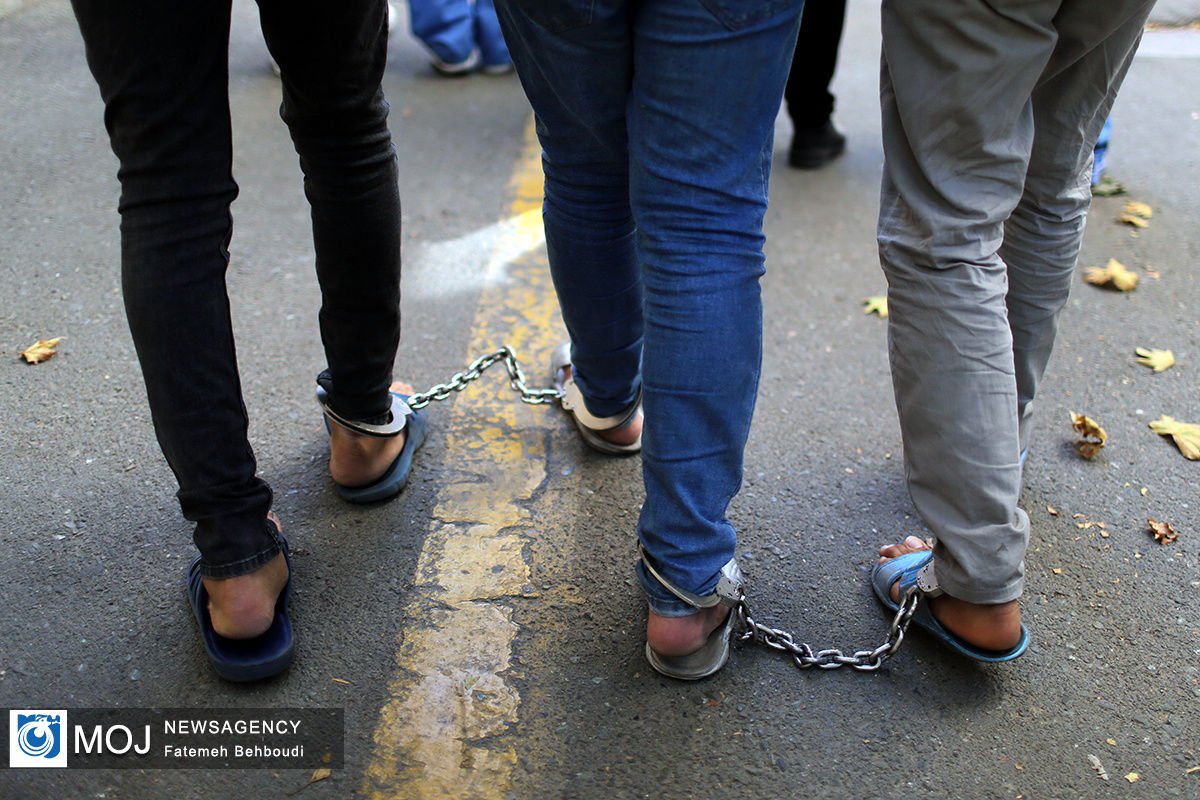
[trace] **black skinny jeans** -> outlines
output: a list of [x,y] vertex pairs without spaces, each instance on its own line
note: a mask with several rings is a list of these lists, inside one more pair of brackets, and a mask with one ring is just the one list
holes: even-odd
[[[255,475],[256,461],[249,443],[225,281],[232,228],[230,206],[239,191],[233,177],[228,82],[229,0],[197,0],[193,2],[71,0],[105,107],[104,121],[119,163],[122,283],[127,316],[143,372],[156,435],[180,486],[178,496],[184,517],[196,523],[194,538],[207,577],[232,577],[256,570],[280,552],[278,533],[266,517],[271,501],[270,487]],[[317,273],[322,293],[319,321],[329,369],[322,380],[337,411],[351,420],[387,415],[392,367],[399,339],[400,212],[396,162],[381,85],[387,50],[384,1],[259,0],[261,23],[267,44],[283,73],[282,115],[298,152],[312,214]]]

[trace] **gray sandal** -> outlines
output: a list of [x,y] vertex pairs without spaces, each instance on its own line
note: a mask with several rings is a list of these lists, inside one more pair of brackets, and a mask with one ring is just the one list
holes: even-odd
[[652,649],[647,642],[645,649],[646,657],[652,668],[663,675],[680,680],[698,680],[709,676],[720,670],[728,660],[731,635],[735,617],[734,610],[744,597],[744,580],[736,560],[732,559],[722,567],[721,576],[713,593],[704,597],[679,589],[667,581],[651,564],[639,541],[639,552],[644,568],[669,591],[680,599],[699,610],[710,608],[719,604],[729,607],[730,611],[724,623],[715,629],[697,651],[683,656],[665,656]]
[[563,409],[570,414],[585,443],[594,450],[609,455],[634,455],[641,451],[641,435],[632,443],[623,445],[611,442],[600,436],[600,432],[615,430],[625,427],[634,421],[641,410],[641,391],[630,406],[622,412],[611,417],[596,417],[587,410],[582,394],[574,380],[566,375],[566,369],[571,366],[571,346],[568,341],[556,348],[551,359],[551,379],[560,393],[560,403]]

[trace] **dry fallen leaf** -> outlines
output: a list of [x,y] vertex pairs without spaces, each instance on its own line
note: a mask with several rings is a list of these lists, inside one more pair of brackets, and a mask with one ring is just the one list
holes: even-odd
[[1125,775],[1124,777],[1129,783],[1134,783],[1141,779],[1139,774],[1135,772],[1132,772]]
[[1107,438],[1106,432],[1092,418],[1070,411],[1073,428],[1084,438],[1076,444],[1081,456],[1090,459],[1105,445]]
[[1114,288],[1119,291],[1127,292],[1136,288],[1139,277],[1136,273],[1131,272],[1120,262],[1111,257],[1104,268],[1092,267],[1085,269],[1084,280],[1089,283],[1097,286]]
[[310,778],[309,783],[314,783],[329,778],[331,775],[331,769],[322,767],[315,770]]
[[1135,351],[1137,355],[1137,363],[1152,368],[1155,373],[1162,372],[1175,364],[1175,359],[1171,350],[1163,350],[1138,347]]
[[886,296],[873,296],[864,299],[864,314],[876,313],[881,318],[886,318],[888,315],[888,305]]
[[1098,757],[1088,753],[1088,758],[1091,763],[1093,768],[1097,773],[1098,778],[1104,780],[1108,780],[1109,776]]
[[63,337],[58,337],[48,340],[40,340],[21,353],[24,360],[31,364],[37,364],[45,361],[52,357],[56,354],[56,347],[61,341]]
[[1123,214],[1117,218],[1119,222],[1139,228],[1147,228],[1149,225],[1148,221],[1140,217],[1130,214]]
[[1190,460],[1200,460],[1200,425],[1180,422],[1171,417],[1163,415],[1159,419],[1148,423],[1152,430],[1161,435],[1170,435],[1182,454]]
[[1153,209],[1147,204],[1137,201],[1130,200],[1125,202],[1123,206],[1123,211],[1127,214],[1145,219],[1150,219],[1153,215]]
[[1098,183],[1092,186],[1092,195],[1103,197],[1125,194],[1127,189],[1119,182],[1104,175]]
[[1169,544],[1173,542],[1177,539],[1178,535],[1171,524],[1167,522],[1160,522],[1149,518],[1148,523],[1150,530],[1156,541],[1163,545]]
[[1053,507],[1047,504],[1046,508],[1048,513],[1052,515],[1058,515],[1059,511]]

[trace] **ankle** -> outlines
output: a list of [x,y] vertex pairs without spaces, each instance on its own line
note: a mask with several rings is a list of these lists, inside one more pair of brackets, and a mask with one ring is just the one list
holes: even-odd
[[721,604],[683,617],[664,617],[650,611],[646,630],[647,642],[653,650],[663,656],[674,657],[688,655],[698,650],[705,642],[713,631],[723,624],[731,610]]
[[282,552],[255,572],[233,578],[219,579],[203,578],[208,596],[208,609],[214,632],[227,638],[238,639],[252,638],[265,632],[271,625],[274,619],[276,602],[288,579],[287,562]]
[[381,476],[403,448],[406,436],[404,430],[393,437],[384,438],[368,436],[356,433],[331,420],[330,425],[330,454],[329,471],[334,482],[344,486],[352,486],[369,484]]
[[614,444],[623,445],[628,445],[637,441],[641,436],[643,424],[643,414],[640,407],[634,417],[624,425],[620,427],[596,432],[600,437]]
[[1019,603],[1015,600],[997,604],[975,604],[946,595],[929,600],[934,617],[948,630],[969,643],[978,647],[993,650],[1006,650],[1016,645],[1020,638],[1021,618]]

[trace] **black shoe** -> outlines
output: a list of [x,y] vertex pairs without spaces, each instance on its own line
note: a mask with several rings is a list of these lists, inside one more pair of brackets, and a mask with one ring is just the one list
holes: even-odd
[[799,129],[795,131],[789,155],[788,163],[791,167],[803,169],[813,169],[822,167],[845,151],[846,139],[834,126],[831,121],[826,121],[822,127],[811,129]]

